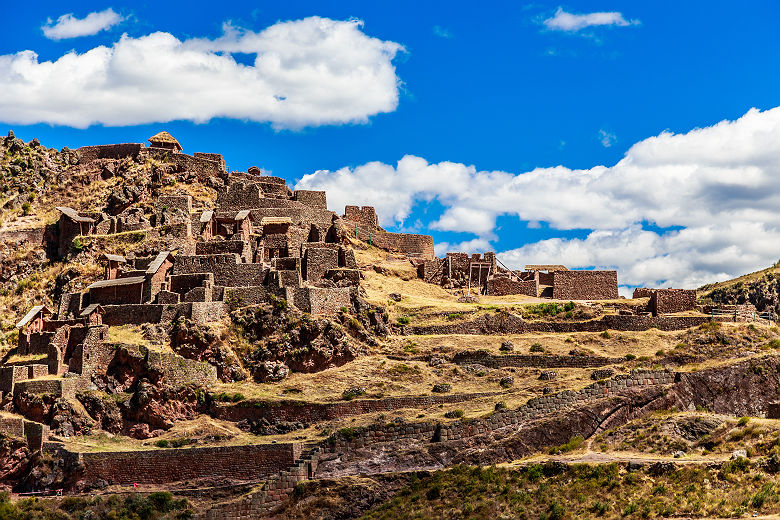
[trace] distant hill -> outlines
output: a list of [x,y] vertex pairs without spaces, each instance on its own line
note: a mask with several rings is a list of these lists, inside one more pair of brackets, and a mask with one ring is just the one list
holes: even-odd
[[697,290],[699,298],[717,304],[735,304],[752,303],[761,312],[769,311],[780,315],[780,261],[773,266],[760,271],[751,273],[729,280],[703,286]]

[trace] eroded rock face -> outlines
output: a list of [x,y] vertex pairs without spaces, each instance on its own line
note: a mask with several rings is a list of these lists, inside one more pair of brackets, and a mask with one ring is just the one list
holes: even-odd
[[239,325],[255,348],[244,356],[244,363],[257,381],[264,381],[269,374],[266,362],[281,362],[293,371],[310,373],[320,371],[330,367],[340,366],[356,358],[365,348],[348,334],[344,327],[331,319],[315,317],[294,310],[268,304],[236,311],[232,316],[235,323]]
[[0,433],[0,484],[6,486],[16,484],[23,476],[29,472],[32,464],[32,455],[26,443],[20,439],[16,439]]
[[95,423],[89,418],[78,412],[68,400],[63,398],[58,398],[50,394],[37,395],[26,392],[22,392],[14,396],[13,403],[16,411],[31,420],[49,425],[52,433],[65,437],[90,433]]
[[171,346],[174,351],[185,358],[206,362],[213,365],[217,368],[217,374],[219,379],[226,382],[240,381],[246,379],[247,375],[234,353],[225,346],[223,337],[209,326],[195,323],[188,319],[181,319],[175,323],[171,335]]

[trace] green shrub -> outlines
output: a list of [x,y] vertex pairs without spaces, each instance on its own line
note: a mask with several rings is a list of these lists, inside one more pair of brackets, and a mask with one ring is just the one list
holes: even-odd
[[155,442],[155,446],[157,446],[159,448],[168,448],[169,446],[169,441],[164,439],[160,439]]
[[407,316],[401,316],[397,318],[397,323],[400,325],[408,325],[410,322],[410,318]]
[[533,343],[530,347],[529,351],[533,353],[541,353],[545,350],[542,344],[538,343]]
[[581,448],[584,444],[585,441],[582,435],[578,435],[571,438],[568,442],[564,444],[550,449],[549,454],[555,455],[575,450]]

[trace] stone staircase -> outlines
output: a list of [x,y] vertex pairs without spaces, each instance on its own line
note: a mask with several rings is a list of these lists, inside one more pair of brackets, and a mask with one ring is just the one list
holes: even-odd
[[256,518],[266,515],[289,498],[299,482],[312,479],[315,475],[321,452],[320,448],[316,447],[296,461],[294,465],[265,481],[257,490],[235,500],[218,504],[194,517],[198,520],[234,520]]

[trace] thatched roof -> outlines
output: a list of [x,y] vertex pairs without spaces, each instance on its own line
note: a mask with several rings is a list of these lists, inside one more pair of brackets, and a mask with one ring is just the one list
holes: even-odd
[[161,131],[148,139],[152,145],[159,144],[165,144],[172,145],[179,150],[183,150],[180,144],[171,134],[166,131]]

